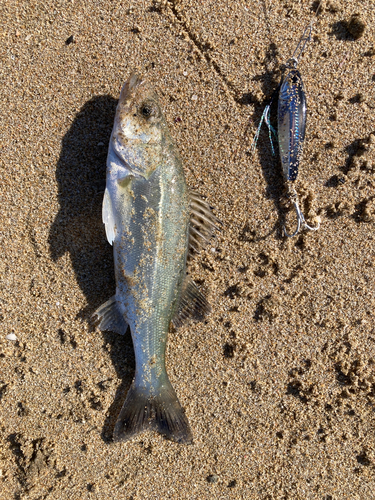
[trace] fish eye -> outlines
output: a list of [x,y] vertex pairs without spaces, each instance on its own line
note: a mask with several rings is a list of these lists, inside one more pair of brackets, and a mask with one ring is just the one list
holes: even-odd
[[141,108],[140,110],[142,115],[146,118],[150,117],[152,113],[152,109],[148,104],[144,104]]

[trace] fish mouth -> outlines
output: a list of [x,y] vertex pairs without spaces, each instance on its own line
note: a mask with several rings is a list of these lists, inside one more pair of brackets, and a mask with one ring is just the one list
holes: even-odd
[[144,81],[138,74],[134,73],[133,72],[123,86],[120,95],[120,101],[124,103],[131,98],[134,93],[144,82]]

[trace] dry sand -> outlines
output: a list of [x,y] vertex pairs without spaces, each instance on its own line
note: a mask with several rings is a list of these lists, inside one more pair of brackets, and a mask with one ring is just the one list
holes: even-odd
[[[300,62],[308,101],[307,136],[297,187],[307,218],[322,217],[321,229],[286,240],[280,233],[285,210],[279,162],[272,157],[266,129],[262,131],[256,153],[249,150],[263,109],[279,82],[281,66],[291,55],[317,4],[310,1],[163,1],[5,1],[1,3],[1,210],[0,435],[0,500],[75,499],[375,499],[375,239],[375,12],[373,0],[325,1],[311,40]],[[101,333],[89,324],[90,314],[114,292],[113,260],[101,220],[101,204],[104,187],[106,152],[120,87],[133,69],[151,80],[160,97],[172,133],[181,152],[189,185],[206,196],[223,222],[223,231],[192,267],[193,277],[208,291],[213,310],[206,322],[190,322],[169,336],[168,371],[195,433],[192,447],[175,444],[154,433],[146,433],[125,444],[110,441],[114,423],[135,371],[131,338]],[[5,338],[14,332],[17,342]]]

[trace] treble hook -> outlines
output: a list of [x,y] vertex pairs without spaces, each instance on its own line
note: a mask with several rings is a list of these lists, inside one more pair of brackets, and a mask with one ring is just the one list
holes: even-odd
[[314,231],[318,230],[320,226],[320,222],[319,221],[316,227],[313,227],[309,225],[308,225],[298,203],[298,199],[296,194],[293,195],[294,199],[292,201],[293,205],[294,205],[297,217],[297,227],[296,231],[292,234],[289,234],[286,229],[285,225],[283,226],[283,230],[286,237],[294,237],[299,231],[301,227],[305,228],[309,230]]

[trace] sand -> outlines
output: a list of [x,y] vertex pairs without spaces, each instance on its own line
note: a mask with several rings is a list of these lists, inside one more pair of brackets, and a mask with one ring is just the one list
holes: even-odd
[[[375,13],[373,0],[325,1],[299,65],[308,99],[308,120],[304,153],[296,186],[307,220],[321,217],[321,229],[285,240],[281,229],[285,215],[293,229],[293,214],[285,206],[280,164],[271,151],[266,128],[262,130],[255,153],[250,147],[264,107],[279,82],[282,66],[292,54],[316,4],[309,1],[196,1],[18,1],[7,0],[1,4],[1,157],[0,436],[0,500],[74,499],[375,499],[375,110]],[[168,373],[190,420],[195,444],[184,447],[147,431],[128,443],[112,443],[113,425],[135,372],[131,337],[99,332],[90,322],[91,313],[114,292],[113,260],[101,220],[107,148],[120,87],[134,69],[154,84],[183,159],[188,184],[207,198],[224,225],[222,231],[190,268],[194,279],[207,291],[213,310],[204,322],[191,321],[170,335],[167,360]]]

